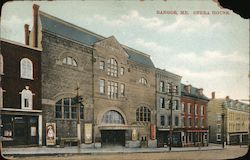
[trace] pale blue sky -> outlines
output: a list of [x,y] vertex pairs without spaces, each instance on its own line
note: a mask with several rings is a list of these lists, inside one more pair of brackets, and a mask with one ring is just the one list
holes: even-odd
[[[249,45],[249,21],[244,19],[230,11],[225,9],[220,9],[217,4],[211,1],[189,1],[185,0],[157,1],[104,1],[95,1],[78,1],[70,2],[66,1],[60,2],[34,2],[40,5],[40,10],[94,32],[107,37],[114,35],[119,42],[128,46],[146,53],[150,55],[156,67],[164,69],[182,76],[182,82],[186,84],[186,81],[196,87],[203,88],[206,95],[210,97],[212,91],[216,91],[216,97],[223,98],[227,95],[234,99],[248,99],[249,91],[248,77]],[[28,23],[32,27],[32,2],[24,1],[26,2],[10,2],[4,5],[2,12],[1,29],[1,37],[19,42],[24,43],[23,24]],[[225,11],[229,11],[230,15],[194,15],[192,11]],[[176,11],[178,12],[184,10],[189,12],[189,15],[162,15],[156,14],[157,10]]]

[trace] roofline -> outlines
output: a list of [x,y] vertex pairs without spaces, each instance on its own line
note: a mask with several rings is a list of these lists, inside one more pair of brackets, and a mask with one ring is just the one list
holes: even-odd
[[176,74],[168,71],[164,69],[156,68],[156,71],[161,72],[165,72],[173,76],[175,76],[181,80],[182,76]]
[[29,46],[30,45],[26,45],[22,43],[10,40],[4,39],[5,38],[0,38],[0,41],[6,42],[12,44],[27,48],[32,49],[37,51],[41,51],[42,53],[42,49]]
[[124,49],[129,49],[137,53],[146,57],[150,58],[152,57],[148,54],[142,52],[135,49],[122,44],[121,43],[122,47],[126,48]]
[[78,29],[78,30],[86,32],[90,34],[99,37],[97,38],[101,38],[103,39],[107,37],[105,37],[100,35],[93,32],[82,27],[76,25],[72,23],[66,21],[57,17],[51,15],[40,10],[39,9],[39,14],[46,16],[54,20],[59,21],[68,26],[73,27],[76,29]]

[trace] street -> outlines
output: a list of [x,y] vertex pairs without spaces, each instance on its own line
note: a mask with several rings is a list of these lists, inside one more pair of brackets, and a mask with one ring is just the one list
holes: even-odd
[[242,156],[246,154],[248,149],[249,148],[245,147],[240,148],[239,146],[234,146],[236,147],[229,147],[222,150],[199,151],[188,151],[174,152],[152,153],[132,153],[126,154],[128,153],[120,154],[108,154],[86,155],[78,155],[66,154],[62,156],[51,156],[29,157],[9,157],[14,159],[29,160],[34,160],[32,159],[41,160],[45,160],[43,159],[50,160],[78,160],[82,159],[87,160],[109,160],[113,159],[124,160],[155,160],[176,159],[229,159],[236,158]]

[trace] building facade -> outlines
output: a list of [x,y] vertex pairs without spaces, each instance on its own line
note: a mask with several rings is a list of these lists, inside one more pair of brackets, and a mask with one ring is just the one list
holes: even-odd
[[246,104],[238,101],[239,100],[233,100],[228,97],[224,98],[215,98],[215,94],[213,91],[211,100],[208,104],[208,122],[210,130],[210,142],[215,143],[223,143],[230,144],[234,145],[235,144],[248,144],[249,124],[249,105]]
[[[160,147],[169,146],[170,144],[170,139],[171,121],[172,119],[173,133],[173,146],[180,146],[182,145],[181,136],[181,115],[180,102],[181,88],[180,86],[181,76],[174,74],[164,70],[158,69],[156,69],[156,96],[157,118],[157,125],[156,123],[157,129],[157,146]],[[171,104],[172,106],[172,118],[171,115]]]
[[201,88],[199,89],[194,87],[190,85],[186,85],[182,84],[181,87],[181,109],[182,111],[181,124],[183,127],[183,133],[182,140],[183,146],[204,146],[208,145],[208,134],[207,115],[208,103],[209,99],[203,94],[203,89]]
[[[56,145],[68,142],[72,144],[80,141],[81,145],[90,144],[98,146],[114,146],[118,145],[130,147],[140,147],[142,142],[146,142],[146,146],[156,146],[155,131],[156,116],[155,103],[155,67],[151,60],[149,55],[120,44],[113,35],[107,38],[79,27],[47,14],[39,10],[39,6],[33,5],[33,26],[30,32],[28,25],[25,25],[25,43],[31,46],[40,48],[42,51],[41,63],[42,71],[42,99],[43,121],[43,145]],[[55,140],[50,144],[48,130],[50,125],[54,126]],[[80,104],[76,96],[81,96],[83,100]]]
[[3,138],[3,146],[22,145],[42,145],[42,121],[41,88],[41,67],[40,63],[41,59],[41,50],[36,48],[30,47],[25,45],[10,41],[1,39],[0,70],[1,79],[0,80],[1,83],[0,88],[0,102],[1,122],[2,126],[1,130],[1,134]]

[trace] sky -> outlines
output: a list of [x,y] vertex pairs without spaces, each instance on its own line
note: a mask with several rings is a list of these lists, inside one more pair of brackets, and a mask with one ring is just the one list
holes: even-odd
[[[58,1],[48,2],[42,1],[32,2],[28,1],[12,2],[5,3],[2,9],[1,26],[1,38],[24,43],[24,23],[30,24],[30,30],[32,26],[32,5],[35,3],[40,6],[40,10],[103,36],[107,37],[114,36],[120,43],[150,55],[153,62],[157,68],[160,68],[182,76],[182,83],[186,84],[190,84],[195,87],[204,89],[204,94],[210,98],[213,91],[216,93],[216,98],[224,98],[228,96],[233,99],[249,99],[249,81],[248,77],[249,69],[249,20],[243,19],[238,15],[229,10],[220,8],[216,3],[211,0],[170,0],[166,1],[162,0],[114,1],[110,0],[105,2],[96,0],[92,1],[84,0],[86,1]],[[218,12],[222,11],[225,14],[212,14],[212,11]],[[194,14],[198,11],[205,12],[210,14]],[[189,13],[184,15],[180,11],[186,11]],[[169,14],[156,14],[161,11]],[[175,10],[177,14],[172,14]]]

